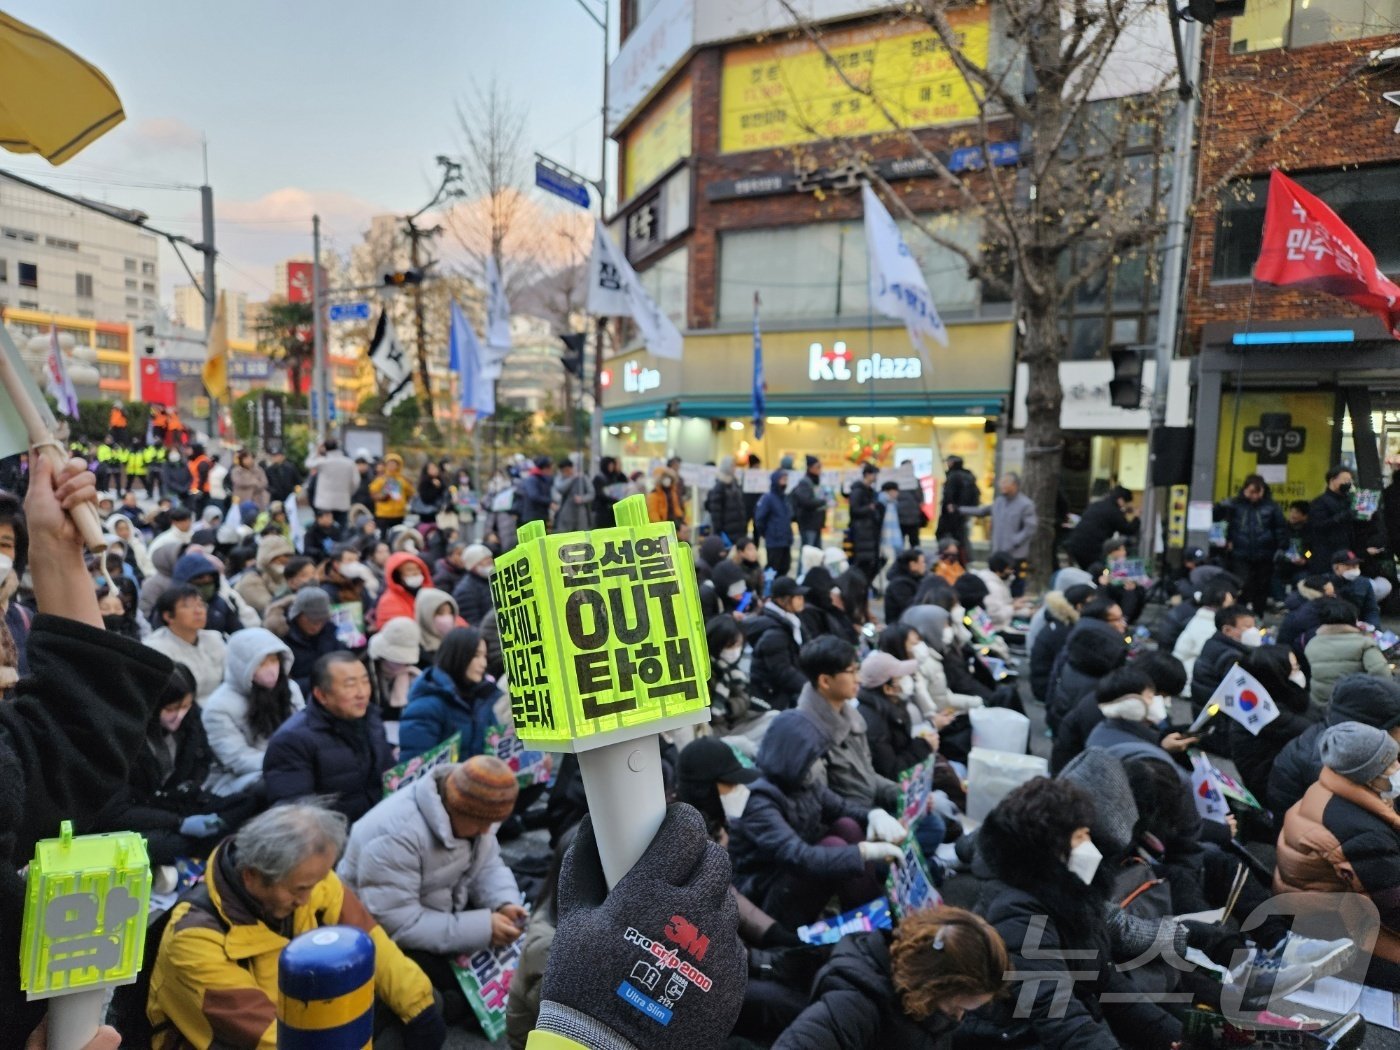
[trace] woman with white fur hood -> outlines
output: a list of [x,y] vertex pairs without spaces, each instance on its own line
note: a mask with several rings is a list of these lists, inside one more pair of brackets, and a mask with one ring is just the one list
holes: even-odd
[[938,712],[948,710],[962,712],[983,706],[983,699],[975,695],[954,692],[948,685],[944,664],[944,654],[956,641],[950,612],[939,605],[915,605],[905,610],[900,622],[918,633],[920,641],[911,651],[911,656],[918,664],[914,680],[914,699],[924,720],[931,721]]

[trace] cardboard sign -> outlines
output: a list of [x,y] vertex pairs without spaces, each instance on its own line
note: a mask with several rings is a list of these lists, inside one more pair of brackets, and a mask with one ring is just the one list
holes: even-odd
[[892,918],[888,901],[881,898],[830,919],[822,920],[798,928],[797,935],[805,944],[814,945],[834,944],[847,934],[892,928]]
[[1366,521],[1372,519],[1379,509],[1381,494],[1379,490],[1364,489],[1356,488],[1351,491],[1353,509],[1357,520]]
[[676,539],[674,525],[648,521],[644,496],[635,495],[615,505],[618,527],[546,536],[542,521],[522,526],[517,547],[498,558],[491,582],[517,735],[527,746],[552,751],[578,751],[708,720],[710,666],[691,550]]
[[358,601],[332,604],[329,624],[336,634],[337,639],[344,648],[353,650],[362,649],[367,645],[363,604]]
[[525,939],[523,934],[508,946],[483,950],[470,955],[463,954],[454,958],[451,963],[452,969],[488,1040],[495,1042],[504,1035],[506,1023],[506,1006],[513,975],[518,966]]
[[460,731],[424,753],[400,763],[386,771],[382,778],[384,793],[386,797],[404,786],[422,778],[438,767],[456,764],[459,760],[461,736]]
[[20,985],[31,1000],[132,983],[138,974],[143,953],[150,896],[150,867],[144,839],[138,833],[124,832],[73,837],[71,821],[63,821],[59,838],[39,841],[29,866],[20,951]]
[[904,861],[899,865],[891,865],[886,885],[887,896],[895,916],[902,919],[916,910],[941,904],[942,898],[934,883],[921,850],[916,839],[912,835],[903,843]]
[[934,755],[901,773],[898,779],[901,794],[898,815],[900,821],[907,829],[926,811],[929,798],[932,794],[932,782],[935,760]]
[[495,756],[505,762],[515,774],[518,785],[522,788],[548,783],[551,774],[549,761],[545,752],[527,749],[515,732],[513,726],[493,725],[485,731],[484,752]]

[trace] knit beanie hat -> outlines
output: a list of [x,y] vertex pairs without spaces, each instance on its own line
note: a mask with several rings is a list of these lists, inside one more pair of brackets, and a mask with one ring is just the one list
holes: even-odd
[[295,620],[298,616],[306,615],[314,619],[324,620],[329,619],[331,612],[329,596],[324,590],[316,586],[307,586],[296,592],[287,614],[288,620]]
[[421,635],[417,624],[412,618],[400,616],[390,619],[369,641],[369,653],[372,659],[387,660],[400,664],[413,665],[418,663],[420,657]]
[[1087,748],[1064,766],[1057,778],[1077,784],[1093,796],[1095,820],[1091,830],[1093,838],[1111,849],[1109,854],[1125,852],[1134,840],[1133,830],[1140,816],[1122,760],[1102,748]]
[[492,822],[503,821],[511,815],[519,792],[516,776],[507,763],[494,756],[476,754],[447,773],[445,799],[448,808],[457,815]]
[[486,559],[492,557],[492,552],[488,547],[482,544],[477,543],[470,545],[463,549],[460,560],[464,568],[470,571]]
[[1365,784],[1383,774],[1400,753],[1400,745],[1383,730],[1356,722],[1344,722],[1324,730],[1321,739],[1321,756],[1324,766],[1358,784]]

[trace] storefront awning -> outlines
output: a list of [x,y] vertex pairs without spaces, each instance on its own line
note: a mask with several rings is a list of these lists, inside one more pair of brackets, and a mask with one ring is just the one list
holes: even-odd
[[[1003,392],[989,391],[980,393],[962,392],[952,397],[925,394],[921,391],[911,391],[907,394],[891,394],[870,398],[833,399],[829,396],[768,396],[767,415],[803,418],[836,418],[854,415],[972,416],[999,416],[1003,410]],[[744,419],[753,413],[751,401],[739,397],[697,398],[677,397],[679,416],[718,419]],[[602,423],[612,425],[661,418],[666,414],[668,401],[650,401],[605,408]]]

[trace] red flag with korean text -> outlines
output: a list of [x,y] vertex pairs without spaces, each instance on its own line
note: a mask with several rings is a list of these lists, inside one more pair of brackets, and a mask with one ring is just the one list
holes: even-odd
[[1254,268],[1254,280],[1278,286],[1313,290],[1347,300],[1381,318],[1389,330],[1400,338],[1400,288],[1379,270],[1372,252],[1327,204],[1275,169],[1271,173],[1260,254]]

